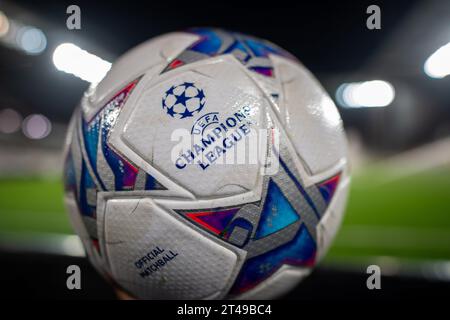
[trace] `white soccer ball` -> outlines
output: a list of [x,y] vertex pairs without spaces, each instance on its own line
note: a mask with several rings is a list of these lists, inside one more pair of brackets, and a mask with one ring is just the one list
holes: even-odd
[[120,58],[101,82],[86,92],[71,121],[67,141],[65,169],[65,198],[74,228],[82,240],[88,256],[95,267],[119,287],[133,297],[147,299],[209,299],[238,298],[265,299],[279,296],[294,287],[307,275],[328,249],[342,219],[349,183],[346,143],[341,119],[334,104],[315,78],[290,54],[269,42],[241,34],[215,29],[193,29],[164,35],[143,43]]

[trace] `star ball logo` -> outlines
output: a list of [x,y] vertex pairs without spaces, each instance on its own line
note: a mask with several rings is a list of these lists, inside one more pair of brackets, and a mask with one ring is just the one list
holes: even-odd
[[169,88],[165,93],[162,99],[162,108],[166,111],[168,115],[174,118],[181,119],[191,117],[200,112],[204,107],[206,101],[204,91],[191,82],[185,82],[178,85],[174,85]]

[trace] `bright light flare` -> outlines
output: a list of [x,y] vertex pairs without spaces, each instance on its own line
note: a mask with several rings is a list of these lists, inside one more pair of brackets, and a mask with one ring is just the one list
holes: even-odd
[[4,36],[8,33],[10,26],[9,20],[5,14],[1,11],[0,12],[0,38]]
[[100,82],[111,68],[111,63],[106,61],[95,55],[90,53],[71,43],[63,43],[56,48],[53,54],[53,63],[58,70],[74,75],[86,81],[94,84]]
[[27,27],[22,27],[17,35],[17,39],[16,40],[19,47],[28,54],[32,55],[36,55],[42,53],[45,49],[47,45],[47,40],[45,35],[40,29],[33,27],[25,26]]
[[13,19],[9,19],[4,13],[0,11],[0,43],[6,46],[23,52],[29,55],[37,55],[43,53],[47,46],[47,38],[44,32],[38,28],[33,26],[23,24],[23,23]]
[[344,83],[337,89],[336,96],[337,101],[341,106],[351,108],[374,107],[384,107],[391,104],[395,97],[395,91],[393,86],[388,82],[380,80],[371,80],[373,81],[368,81],[353,83]]
[[51,130],[51,123],[49,119],[43,115],[39,114],[32,114],[24,119],[22,126],[23,133],[30,139],[42,139],[46,137],[50,134]]
[[430,77],[435,78],[443,78],[448,75],[450,75],[450,42],[437,50],[427,59],[424,65],[424,70],[426,74]]
[[0,132],[4,133],[9,134],[13,133],[19,130],[21,125],[22,120],[22,116],[16,111],[8,108],[9,109],[3,109],[0,113]]

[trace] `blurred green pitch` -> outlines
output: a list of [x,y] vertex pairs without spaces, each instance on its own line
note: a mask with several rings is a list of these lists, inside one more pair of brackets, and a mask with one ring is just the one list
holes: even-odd
[[[347,210],[343,225],[328,255],[327,260],[346,257],[389,256],[416,259],[441,259],[450,260],[450,166],[395,179],[391,178],[393,173],[383,168],[367,169],[353,178]],[[61,181],[57,178],[25,178],[21,179],[0,179],[0,233],[73,233],[63,205],[63,193]]]

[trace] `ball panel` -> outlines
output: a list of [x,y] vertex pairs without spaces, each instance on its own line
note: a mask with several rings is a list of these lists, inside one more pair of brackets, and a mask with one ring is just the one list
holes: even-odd
[[139,77],[152,67],[156,67],[160,70],[166,65],[168,60],[179,54],[188,46],[198,39],[197,35],[181,32],[175,32],[160,36],[145,42],[127,52],[116,61],[103,80],[95,87],[90,88],[87,93],[87,100],[85,112],[90,116],[96,113],[99,107],[103,106],[112,96],[128,83]]
[[201,102],[200,101],[198,98],[192,97],[194,98],[189,99],[186,104],[186,108],[192,112],[196,111]]
[[[251,128],[256,134],[264,124],[263,111],[267,106],[265,101],[246,92],[249,86],[251,92],[256,91],[249,80],[246,86],[239,88],[232,86],[218,79],[212,79],[201,74],[186,70],[180,74],[174,74],[171,78],[161,79],[156,85],[142,84],[141,91],[136,92],[137,100],[126,122],[116,127],[111,136],[110,143],[123,154],[127,156],[131,153],[135,153],[156,168],[166,176],[198,197],[219,197],[255,189],[261,166],[259,162],[248,164],[223,164],[226,152],[223,142],[225,137],[241,138],[245,135],[240,127],[250,122],[254,123]],[[191,116],[183,117],[179,109],[161,108],[161,96],[176,83],[192,82],[205,93],[204,108],[199,116],[197,111]],[[217,115],[217,119],[211,116],[209,125],[201,134],[191,134],[202,116],[207,114]],[[253,112],[244,117],[242,108],[251,108]],[[148,141],[164,141],[164,143],[148,143]],[[231,190],[226,186],[240,186]],[[247,144],[247,152],[249,152],[248,142],[242,142]]]
[[173,89],[173,94],[176,96],[178,96],[182,94],[186,89],[182,84],[175,86],[174,91]]
[[105,264],[97,249],[96,244],[93,240],[86,227],[83,217],[78,209],[78,205],[75,197],[70,194],[66,194],[64,199],[65,205],[68,210],[69,216],[69,220],[72,226],[79,236],[85,250],[86,254],[90,261],[99,273],[105,276]]
[[318,174],[332,167],[346,157],[346,140],[343,131],[342,122],[336,107],[326,92],[312,75],[302,66],[287,59],[275,56],[272,58],[278,71],[284,94],[284,105],[286,117],[285,122],[285,128],[300,157],[304,160],[310,170],[312,175]]
[[188,227],[157,206],[149,199],[112,199],[107,202],[106,209],[108,213],[105,217],[105,238],[106,248],[114,277],[118,283],[141,298],[152,299],[174,298],[181,299],[199,299],[218,294],[222,295],[236,265],[237,257],[233,252],[201,235],[193,229]]
[[348,197],[350,182],[347,169],[343,171],[340,183],[336,187],[337,189],[331,201],[330,206],[317,227],[318,249],[317,257],[319,261],[325,256],[333,241],[342,222]]
[[164,97],[163,96],[164,106],[167,108],[174,106],[176,103],[176,96],[172,94],[169,94]]
[[186,92],[186,96],[189,97],[195,97],[199,92],[197,88],[192,86],[190,87],[186,87],[185,92]]

